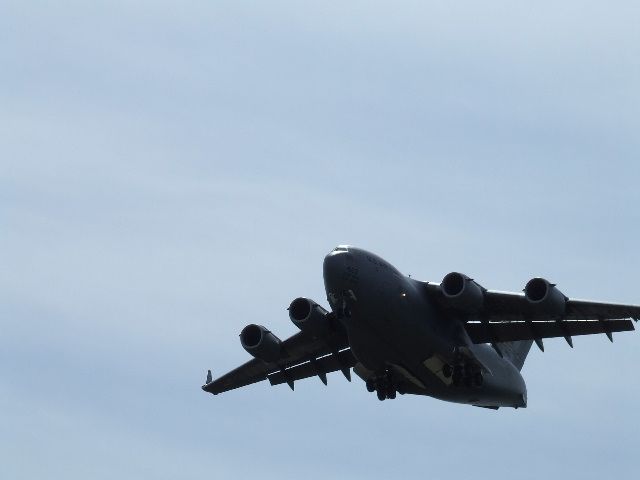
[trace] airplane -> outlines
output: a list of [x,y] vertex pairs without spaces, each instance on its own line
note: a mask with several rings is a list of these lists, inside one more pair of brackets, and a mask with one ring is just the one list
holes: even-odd
[[574,335],[605,334],[613,341],[612,333],[635,330],[632,320],[640,319],[640,306],[569,299],[552,282],[538,277],[531,279],[520,293],[487,290],[473,279],[459,272],[448,273],[440,283],[420,281],[404,275],[388,262],[373,253],[353,246],[339,245],[324,258],[323,269],[324,284],[330,312],[311,299],[301,297],[293,300],[288,309],[289,318],[301,331],[282,341],[263,325],[249,324],[240,333],[241,346],[255,358],[213,381],[210,369],[203,390],[215,395],[268,379],[271,385],[287,384],[293,390],[295,381],[316,376],[326,385],[328,373],[340,371],[351,382],[351,369],[363,380],[369,392],[376,392],[378,400],[395,399],[397,394],[423,395],[446,401],[494,409],[502,407],[523,408],[527,406],[527,390],[521,371],[533,342],[544,352],[543,338],[563,337],[572,348]]

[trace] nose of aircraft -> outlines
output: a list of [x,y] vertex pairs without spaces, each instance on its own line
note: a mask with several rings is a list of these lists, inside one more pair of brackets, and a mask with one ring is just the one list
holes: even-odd
[[344,289],[343,285],[345,277],[345,271],[351,255],[346,249],[341,249],[338,247],[327,255],[324,260],[323,267],[323,274],[326,291],[336,293],[340,292]]

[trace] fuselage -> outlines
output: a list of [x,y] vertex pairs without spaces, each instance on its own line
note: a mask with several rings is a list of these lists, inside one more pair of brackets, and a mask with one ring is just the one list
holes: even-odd
[[[365,379],[391,368],[395,377],[401,379],[400,392],[427,395],[444,400],[481,406],[497,407],[501,406],[526,407],[526,385],[518,369],[506,359],[501,357],[490,345],[474,345],[469,341],[459,320],[445,316],[430,301],[424,290],[424,283],[405,276],[382,258],[365,250],[349,246],[338,246],[325,257],[323,268],[324,283],[328,301],[347,331],[350,347],[359,364],[355,368],[356,373]],[[483,381],[481,386],[451,386],[451,380],[443,372],[444,366],[458,362],[463,354],[482,370]]]

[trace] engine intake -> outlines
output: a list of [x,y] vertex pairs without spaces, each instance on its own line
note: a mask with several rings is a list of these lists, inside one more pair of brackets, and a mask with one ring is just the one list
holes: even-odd
[[562,316],[566,310],[567,297],[553,284],[543,278],[536,277],[530,280],[526,285],[524,289],[525,297],[534,309],[537,312],[555,316]]
[[328,311],[312,300],[302,297],[293,300],[289,307],[289,316],[292,322],[302,331],[313,337],[319,337],[329,334],[331,329],[331,324],[328,317]]
[[482,308],[484,301],[484,288],[482,287],[472,279],[465,275],[457,272],[451,272],[444,277],[441,284],[441,290],[450,305],[459,310],[467,312],[477,312]]
[[240,332],[240,340],[243,347],[246,351],[254,357],[267,362],[274,362],[280,359],[282,355],[282,351],[281,340],[263,326],[254,324],[249,324]]

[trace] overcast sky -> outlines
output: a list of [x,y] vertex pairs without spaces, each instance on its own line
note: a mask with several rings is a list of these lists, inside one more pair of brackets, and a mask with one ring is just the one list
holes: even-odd
[[199,390],[209,367],[217,376],[247,360],[237,334],[247,323],[264,323],[283,339],[296,331],[284,311],[293,297],[310,296],[326,306],[322,277],[322,257],[337,244],[349,243],[373,250],[414,278],[438,281],[451,270],[466,272],[487,288],[519,291],[532,276],[545,275],[570,296],[639,304],[640,55],[638,2],[388,2],[366,1],[340,2],[155,2],[1,2],[0,9],[0,478],[14,479],[259,478],[263,479],[512,478],[632,478],[637,474],[640,433],[640,339],[636,333],[616,334],[613,346],[604,336],[576,338],[574,351],[562,340],[547,340],[545,354],[533,349],[523,371],[528,384],[529,408],[492,411],[408,396],[381,403],[356,377],[351,385],[339,374],[330,374],[328,389],[316,378],[297,383],[296,390],[260,384],[214,397]]

